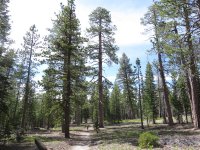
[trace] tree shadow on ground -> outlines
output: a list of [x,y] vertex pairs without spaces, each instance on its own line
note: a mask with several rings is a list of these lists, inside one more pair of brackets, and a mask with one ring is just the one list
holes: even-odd
[[90,135],[92,131],[91,130],[89,131],[82,131],[84,130],[81,131],[77,133],[71,133],[70,135],[71,137],[69,141],[69,145],[74,146],[82,146],[91,145],[91,140]]
[[[127,127],[127,125],[124,126],[120,125],[116,126],[112,126],[106,127],[106,129],[101,130],[101,132],[92,136],[92,144],[93,146],[101,144],[120,144],[130,144],[134,146],[138,146],[138,141],[139,135],[143,132],[149,131],[154,132],[159,136],[165,137],[166,136],[178,136],[182,135],[185,136],[200,135],[200,133],[192,130],[192,129],[191,125],[185,124],[182,125],[178,124],[180,125],[169,126],[165,124],[157,124],[150,127],[145,127],[145,129],[143,129],[139,128],[139,124],[137,125],[134,124],[130,125],[130,123]],[[162,144],[157,147],[162,148]]]
[[32,143],[20,143],[18,144],[14,144],[4,145],[0,145],[0,150],[35,150],[36,148],[36,146]]

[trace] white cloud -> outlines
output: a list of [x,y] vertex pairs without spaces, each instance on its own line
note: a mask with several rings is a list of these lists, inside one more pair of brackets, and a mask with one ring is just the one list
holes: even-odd
[[120,46],[125,46],[130,45],[141,44],[147,42],[147,37],[141,33],[144,31],[144,27],[140,24],[140,19],[143,15],[146,10],[142,9],[140,10],[135,11],[131,11],[115,12],[117,11],[112,12],[112,16],[113,22],[117,27],[118,30],[116,32],[116,43]]
[[[10,1],[9,7],[11,18],[12,25],[11,34],[11,38],[16,41],[15,48],[19,48],[21,43],[23,42],[23,37],[28,30],[31,25],[35,24],[38,29],[41,36],[47,35],[48,33],[47,28],[52,28],[52,19],[55,18],[55,12],[59,12],[60,8],[60,2],[66,4],[67,0],[57,0],[59,1],[51,0],[20,0],[16,1]],[[145,53],[146,49],[130,49],[135,45],[145,45],[147,42],[147,37],[141,33],[144,31],[144,27],[140,23],[140,19],[146,11],[148,9],[144,8],[135,8],[130,5],[128,9],[123,9],[127,6],[117,6],[113,7],[105,4],[106,6],[102,6],[110,11],[113,23],[113,24],[117,26],[117,29],[115,37],[116,39],[116,44],[120,47],[120,51],[117,53],[120,57],[124,51],[130,59],[134,61],[136,57],[146,57]],[[89,25],[89,14],[97,7],[101,4],[100,1],[96,1],[92,2],[88,5],[84,3],[84,0],[76,0],[76,14],[79,19],[81,24],[81,28],[83,32],[83,35],[85,35],[84,31]],[[112,75],[110,70],[106,76],[112,80],[110,81],[114,81],[115,79],[116,70],[113,70]],[[124,47],[128,47],[127,49],[123,49]]]

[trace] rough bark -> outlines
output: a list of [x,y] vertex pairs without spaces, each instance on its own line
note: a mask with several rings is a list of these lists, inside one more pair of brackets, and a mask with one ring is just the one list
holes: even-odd
[[[99,35],[99,54],[98,59],[99,63],[98,67],[99,67],[98,77],[98,81],[99,97],[99,111],[98,115],[99,119],[99,127],[102,128],[104,127],[104,121],[103,123],[104,118],[103,107],[103,90],[102,75],[102,68],[103,70],[102,65],[102,34],[100,30]],[[101,28],[101,21],[100,19],[100,25],[99,25]]]
[[[199,95],[200,97],[199,90],[199,80],[196,66],[195,61],[195,57],[193,48],[192,37],[190,30],[191,30],[190,27],[189,12],[188,14],[187,6],[184,6],[183,11],[184,9],[184,15],[186,31],[187,32],[186,37],[187,42],[189,51],[190,52],[189,59],[189,67],[188,69],[189,81],[191,89],[191,101],[192,99],[191,106],[192,110],[193,124],[195,128],[200,128],[200,117],[199,100]],[[187,2],[187,0],[184,1]]]
[[[64,130],[65,138],[70,138],[70,134],[69,130],[70,124],[70,110],[71,92],[71,70],[70,72],[71,64],[71,52],[72,38],[72,34],[71,36],[69,32],[68,43],[68,48],[64,53],[64,68],[63,72],[64,72],[63,91],[63,95],[64,109]],[[72,3],[71,5],[69,19],[70,24],[69,27],[70,31],[72,28],[72,16],[73,12],[72,7]]]
[[159,68],[160,74],[162,82],[164,95],[164,98],[166,106],[167,113],[168,119],[168,123],[169,125],[173,125],[173,122],[171,109],[169,101],[169,95],[168,90],[166,84],[165,76],[164,73],[164,69],[163,67],[161,54],[158,50],[158,54]]

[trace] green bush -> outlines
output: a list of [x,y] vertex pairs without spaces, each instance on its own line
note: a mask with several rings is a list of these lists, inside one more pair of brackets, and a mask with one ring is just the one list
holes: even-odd
[[138,142],[139,143],[139,147],[142,148],[152,148],[158,145],[157,141],[159,140],[159,137],[154,134],[155,133],[149,132],[145,132],[141,134],[140,134]]

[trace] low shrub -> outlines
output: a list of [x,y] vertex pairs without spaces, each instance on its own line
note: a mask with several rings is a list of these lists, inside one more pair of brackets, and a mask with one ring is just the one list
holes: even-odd
[[142,148],[152,148],[158,145],[158,143],[159,137],[153,133],[151,132],[142,132],[144,133],[140,134],[138,142],[139,143],[139,147]]

